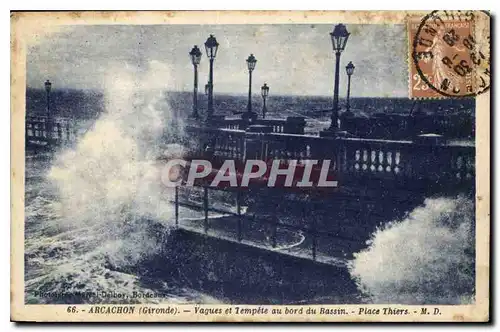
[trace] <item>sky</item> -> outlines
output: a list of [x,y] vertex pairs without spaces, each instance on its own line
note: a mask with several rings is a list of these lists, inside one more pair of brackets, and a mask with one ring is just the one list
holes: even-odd
[[[259,93],[261,84],[266,83],[270,86],[270,94],[281,95],[304,95],[329,96],[333,94],[334,71],[334,57],[329,33],[333,30],[334,23],[326,25],[299,24],[265,25],[115,25],[70,26],[43,36],[39,36],[28,46],[27,63],[27,87],[42,88],[45,80],[50,79],[54,88],[105,89],[110,76],[119,81],[121,72],[147,81],[146,87],[178,91],[193,91],[193,68],[188,53],[194,45],[198,45],[203,54],[199,68],[199,91],[203,92],[205,84],[208,80],[208,60],[205,55],[204,42],[213,33],[220,45],[214,65],[214,93],[248,94],[248,74],[246,59],[251,53],[258,59],[254,72],[252,88],[255,93]],[[406,31],[404,25],[356,25],[350,24],[346,27],[351,34],[341,58],[340,71],[340,97],[345,96],[347,87],[346,66],[350,60],[356,67],[351,82],[351,97],[406,97],[408,93],[408,76]]]

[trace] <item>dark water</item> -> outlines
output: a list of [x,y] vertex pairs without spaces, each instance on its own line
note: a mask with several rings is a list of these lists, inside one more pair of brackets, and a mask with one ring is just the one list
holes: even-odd
[[[162,303],[219,303],[217,299],[184,286],[175,281],[147,277],[155,271],[137,272],[159,253],[160,244],[150,241],[151,235],[147,233],[147,219],[139,226],[125,220],[116,220],[113,216],[93,222],[80,219],[76,224],[73,219],[78,219],[77,215],[68,215],[59,196],[57,188],[46,177],[50,167],[49,160],[29,157],[26,161],[26,194],[25,263],[26,303]],[[132,298],[134,294],[153,294],[153,298]],[[128,299],[119,298],[117,294],[126,294]],[[168,222],[166,222],[164,231],[166,236],[168,230]]]
[[[416,102],[407,98],[364,98],[350,97],[351,109],[356,113],[362,115],[370,115],[376,113],[395,113],[406,114],[418,110],[432,114],[455,114],[459,112],[466,112],[474,114],[475,99],[471,98],[420,100]],[[51,93],[51,109],[56,115],[65,116],[71,116],[81,119],[95,118],[99,113],[105,111],[105,92],[97,90],[81,90],[59,89],[55,88]],[[277,118],[296,115],[305,116],[309,119],[327,120],[332,106],[332,97],[328,96],[270,96],[267,101],[268,117]],[[244,95],[233,95],[215,94],[214,99],[214,105],[215,113],[229,116],[242,111],[246,111],[248,97]],[[192,93],[184,92],[163,92],[165,97],[164,103],[169,103],[170,107],[178,117],[187,117],[192,111]],[[27,88],[27,115],[36,114],[44,115],[46,104],[46,95],[44,90]],[[207,102],[207,96],[200,93],[197,100],[201,114],[205,113]],[[252,101],[254,111],[260,114],[262,107],[262,98],[258,95],[254,95]],[[345,107],[345,100],[341,96],[340,101],[341,112]]]

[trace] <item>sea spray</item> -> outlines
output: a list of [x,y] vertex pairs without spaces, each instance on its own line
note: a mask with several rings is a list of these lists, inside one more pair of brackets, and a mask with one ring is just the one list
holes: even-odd
[[[183,133],[183,122],[170,111],[161,83],[170,78],[163,66],[157,62],[149,65],[151,70],[138,73],[126,66],[116,66],[110,69],[105,85],[106,108],[91,127],[79,132],[75,146],[58,153],[51,165],[40,164],[37,158],[27,159],[26,175],[25,297],[26,303],[107,303],[210,302],[214,301],[201,294],[159,280],[153,284],[144,284],[144,277],[132,270],[141,266],[141,262],[152,258],[159,253],[174,217],[174,210],[169,201],[173,195],[172,189],[164,187],[160,180],[160,168],[156,164],[157,158],[182,158],[183,148],[177,145],[164,145],[168,140],[173,141]],[[154,298],[130,298],[133,293],[162,295]],[[105,292],[124,295],[119,297],[104,296]]]
[[[163,223],[167,228],[173,217],[174,210],[169,201],[173,195],[173,190],[166,190],[159,180],[159,168],[156,164],[156,159],[166,151],[163,139],[173,134],[171,123],[175,120],[176,136],[182,131],[182,123],[174,117],[166,102],[164,93],[157,84],[159,72],[153,70],[137,75],[126,69],[115,68],[110,71],[106,81],[105,101],[106,107],[91,129],[78,139],[76,146],[59,154],[53,164],[48,177],[56,187],[59,197],[61,218],[54,219],[51,226],[63,230],[93,227],[101,239],[99,249],[105,251],[110,262],[117,265],[126,265],[133,264],[155,252],[159,246],[148,232],[147,219]],[[168,75],[163,74],[162,80],[168,79]],[[176,157],[180,153],[177,148]]]
[[425,200],[423,205],[416,208],[403,220],[391,222],[375,231],[367,249],[355,254],[350,266],[350,273],[357,282],[361,291],[368,295],[370,301],[374,303],[431,304],[450,304],[469,303],[473,301],[475,280],[474,202],[470,199],[460,196],[456,198],[430,198]]

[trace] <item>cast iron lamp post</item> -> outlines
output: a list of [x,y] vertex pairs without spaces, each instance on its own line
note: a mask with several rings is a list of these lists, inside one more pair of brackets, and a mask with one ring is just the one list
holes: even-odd
[[46,94],[46,117],[47,121],[46,126],[46,135],[47,139],[52,139],[52,117],[50,109],[50,95],[52,83],[48,80],[44,83]]
[[334,31],[330,33],[333,49],[336,58],[335,63],[335,74],[334,89],[333,108],[331,118],[331,123],[329,131],[334,132],[338,132],[338,115],[339,81],[339,77],[340,57],[342,52],[345,48],[348,39],[350,35],[346,28],[345,24],[339,24],[334,27]]
[[206,40],[205,44],[206,54],[209,59],[210,66],[209,69],[209,79],[208,86],[209,84],[208,99],[207,120],[211,120],[213,113],[213,63],[216,56],[219,44],[214,36],[210,35],[208,39]]
[[192,63],[194,67],[194,80],[193,101],[193,112],[192,116],[195,118],[198,118],[198,104],[197,100],[198,88],[198,66],[200,63],[202,54],[198,47],[195,45],[189,53]]
[[261,88],[261,92],[263,100],[263,108],[262,110],[263,118],[265,118],[267,112],[266,101],[267,98],[269,93],[269,88],[265,82],[264,84]]
[[247,112],[250,114],[252,111],[251,90],[252,86],[252,73],[255,68],[257,60],[256,59],[252,53],[246,60],[248,68],[249,74],[249,86],[248,97]]
[[346,103],[346,115],[351,115],[352,112],[350,110],[350,91],[351,81],[351,77],[354,71],[355,67],[350,61],[346,67],[346,72],[348,76],[347,98]]

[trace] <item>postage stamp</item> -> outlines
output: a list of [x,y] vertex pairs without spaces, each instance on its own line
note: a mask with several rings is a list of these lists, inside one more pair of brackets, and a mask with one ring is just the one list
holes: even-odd
[[490,131],[490,87],[489,15],[476,11],[388,12],[182,12],[116,12],[11,12],[11,132],[12,186],[11,319],[15,321],[122,322],[485,322],[489,320]]
[[[410,63],[410,95],[414,98],[459,97],[469,97],[482,93],[490,87],[490,38],[488,30],[484,31],[484,24],[489,25],[489,15],[484,12],[462,11],[443,11],[432,11],[423,17],[411,16],[408,20]],[[476,30],[476,24],[479,20],[485,23],[477,25],[481,28]]]

